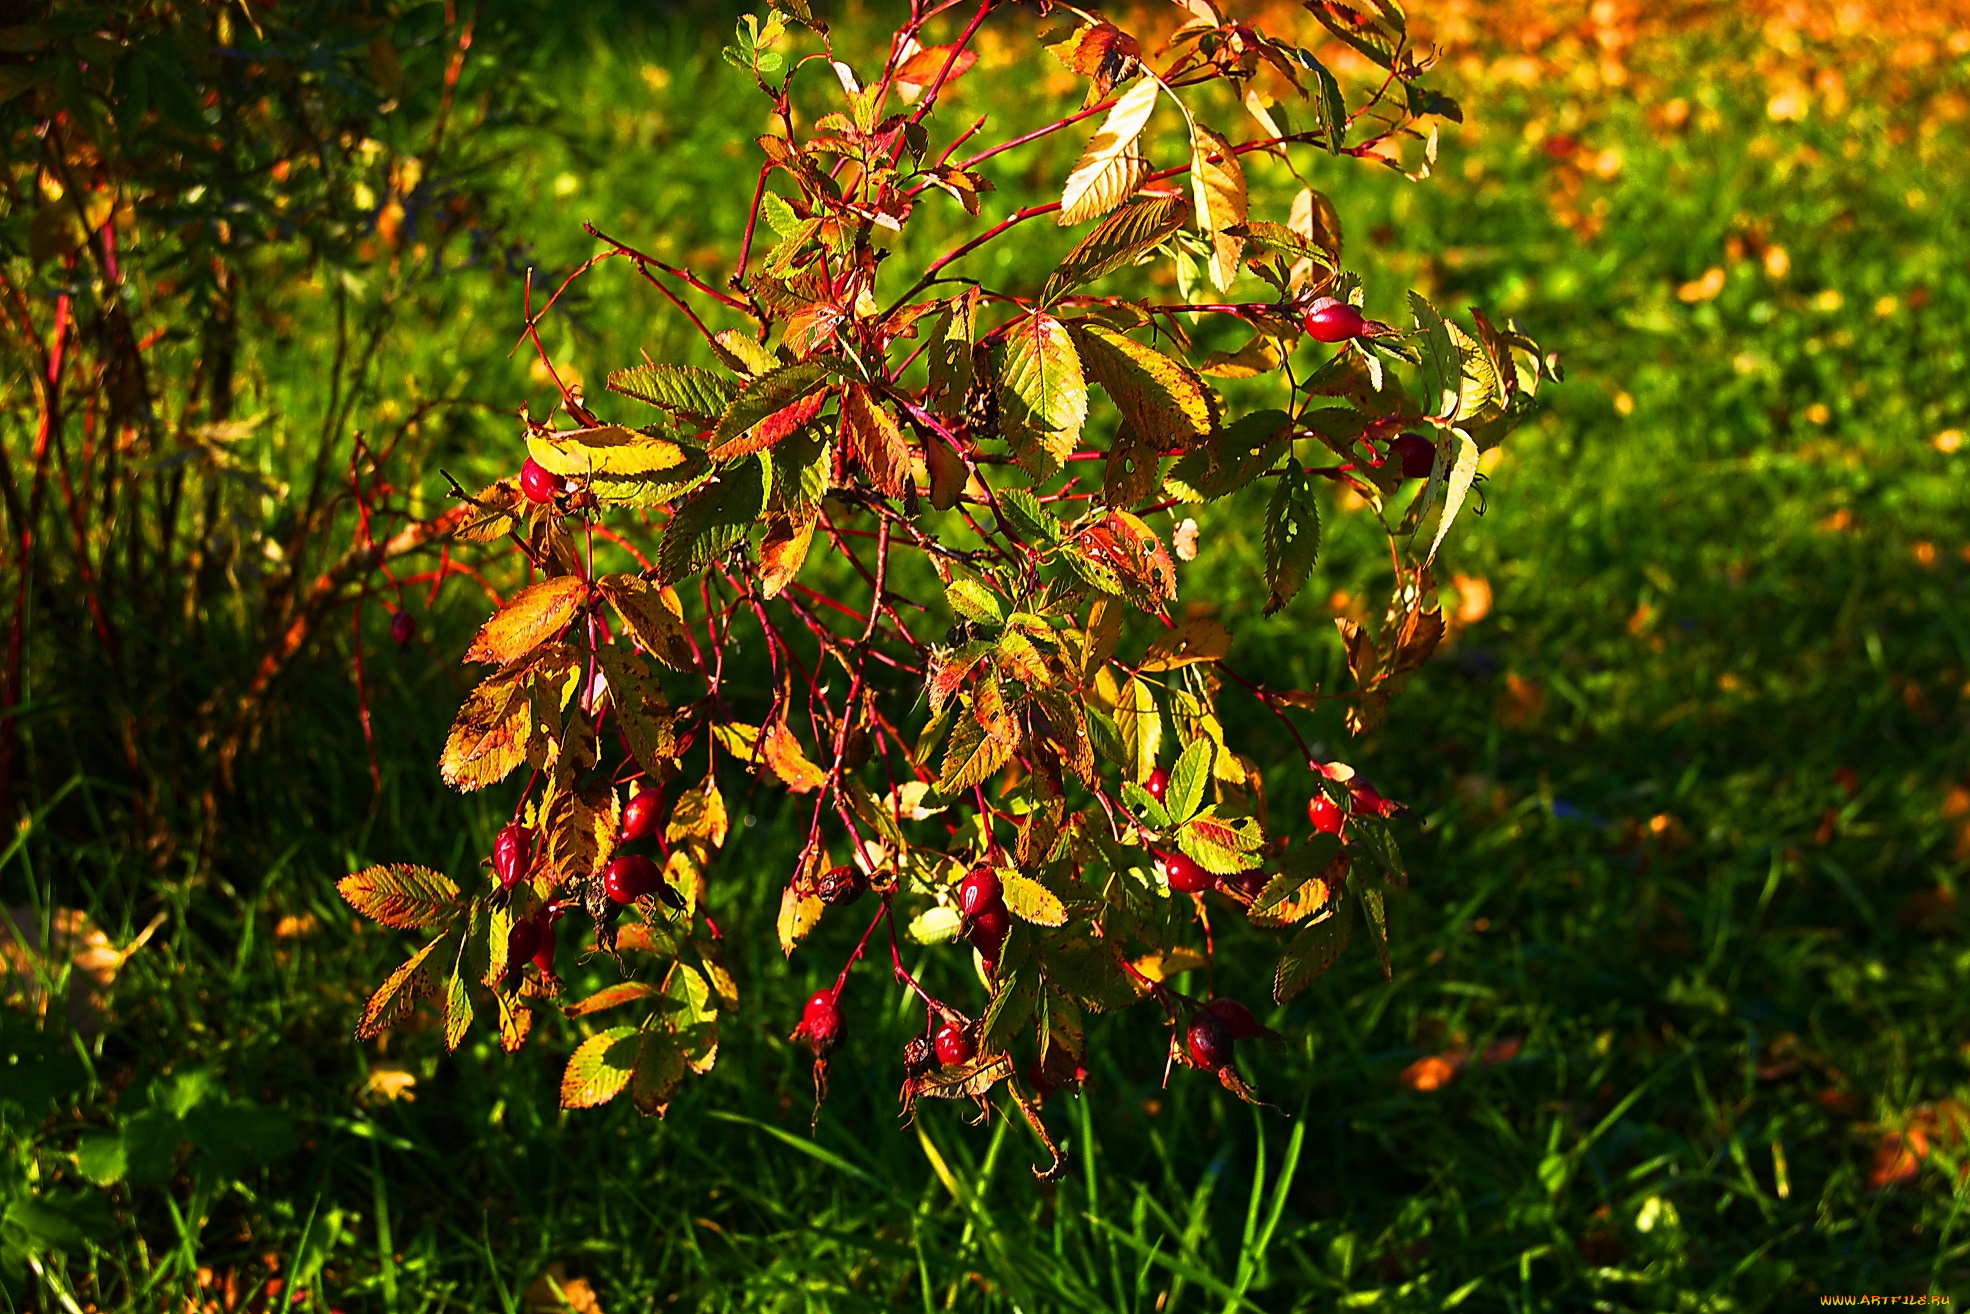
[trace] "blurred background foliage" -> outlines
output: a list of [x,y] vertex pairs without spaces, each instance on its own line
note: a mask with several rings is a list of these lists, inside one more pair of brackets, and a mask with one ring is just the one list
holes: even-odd
[[[1486,513],[1445,568],[1456,633],[1373,741],[1315,729],[1420,812],[1390,985],[1358,954],[1269,1021],[1296,1039],[1247,1066],[1279,1111],[1253,1115],[1195,1080],[1164,1087],[1150,1023],[1110,1021],[1086,1097],[1049,1106],[1079,1164],[1055,1189],[1031,1183],[1025,1132],[932,1110],[893,1125],[902,1003],[872,977],[848,994],[854,1037],[814,1126],[804,1063],[778,1036],[848,947],[827,927],[789,964],[764,946],[790,842],[775,797],[730,784],[745,821],[713,880],[755,1018],[664,1122],[556,1111],[553,1053],[443,1052],[430,1030],[354,1043],[361,988],[401,955],[390,934],[354,928],[332,882],[362,863],[418,859],[470,878],[506,803],[448,795],[433,768],[486,596],[466,577],[432,590],[448,471],[469,487],[518,465],[515,409],[546,410],[552,384],[513,344],[529,269],[550,285],[592,251],[582,221],[721,278],[746,204],[760,107],[717,55],[733,16],[722,7],[249,3],[0,5],[0,334],[0,599],[6,615],[0,777],[13,827],[0,868],[0,1301],[16,1309],[1101,1308],[1764,1309],[1816,1293],[1970,1293],[1970,961],[1958,899],[1970,851],[1970,528],[1963,470],[1970,364],[1970,6],[1533,0],[1415,5],[1466,113],[1428,183],[1322,161],[1371,310],[1394,319],[1404,288],[1517,316],[1568,361],[1569,382],[1486,470]],[[1341,669],[1325,616],[1355,614],[1387,586],[1379,531],[1337,499],[1317,591],[1266,622],[1248,508],[1209,507],[1182,589],[1232,625],[1241,660],[1310,687]],[[637,358],[695,360],[685,327],[618,271],[583,282],[544,330],[557,369],[590,380]],[[945,120],[1038,121],[1028,89],[1072,95],[1074,79],[1021,39],[1039,20],[1019,11],[991,29]],[[1075,144],[1043,142],[997,159],[995,209],[1056,187]],[[866,58],[881,12],[834,15],[840,48]],[[1064,249],[1041,236],[1005,253],[1040,277]],[[1218,987],[1262,999],[1229,954]],[[400,607],[419,624],[401,652],[386,633]],[[1308,786],[1282,775],[1268,788],[1294,807]]]

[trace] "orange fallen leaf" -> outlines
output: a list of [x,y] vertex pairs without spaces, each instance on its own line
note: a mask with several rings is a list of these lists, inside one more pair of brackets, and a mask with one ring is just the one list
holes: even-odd
[[1398,1082],[1406,1088],[1421,1092],[1435,1091],[1448,1084],[1456,1074],[1457,1068],[1443,1057],[1432,1055],[1417,1060],[1405,1068],[1398,1077]]

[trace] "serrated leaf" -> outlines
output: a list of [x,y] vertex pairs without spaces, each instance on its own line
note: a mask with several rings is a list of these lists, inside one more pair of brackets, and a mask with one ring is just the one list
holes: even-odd
[[1384,891],[1377,883],[1364,879],[1359,870],[1351,870],[1348,882],[1349,888],[1361,908],[1380,967],[1386,980],[1393,979],[1388,940]]
[[1013,324],[1005,336],[1004,359],[999,376],[999,405],[1002,429],[1016,456],[1036,477],[1045,478],[1056,472],[1078,442],[1087,414],[1087,390],[1081,361],[1067,328],[1051,315],[1036,310]]
[[606,425],[575,430],[531,432],[526,440],[530,457],[551,473],[568,478],[585,479],[594,476],[650,478],[686,467],[697,454],[676,441],[616,425]]
[[444,1039],[447,1052],[455,1052],[468,1032],[474,1017],[474,1007],[470,995],[469,984],[460,966],[455,966],[447,986],[444,1016]]
[[531,703],[523,669],[492,674],[469,694],[454,720],[440,763],[442,777],[448,785],[465,793],[481,788],[500,780],[526,760],[532,723]]
[[1130,202],[1106,218],[1077,243],[1049,277],[1042,298],[1051,301],[1072,288],[1090,282],[1135,262],[1189,222],[1189,206],[1179,197],[1153,197]]
[[560,1103],[563,1108],[588,1108],[603,1105],[615,1097],[628,1085],[641,1044],[636,1026],[626,1025],[607,1029],[587,1038],[575,1051],[564,1070],[560,1087]]
[[1028,963],[1015,970],[1002,973],[982,1021],[979,1042],[980,1049],[988,1054],[1004,1052],[1022,1027],[1034,1016],[1040,997],[1040,976],[1036,965]]
[[509,478],[491,484],[472,499],[472,507],[465,520],[454,532],[455,537],[476,542],[490,542],[498,539],[514,529],[526,512],[527,503],[515,480]]
[[608,389],[674,412],[678,412],[709,424],[724,412],[738,386],[728,379],[699,367],[653,364],[610,373],[607,383]]
[[586,1016],[628,1003],[660,997],[660,993],[656,987],[645,982],[625,981],[610,985],[581,1000],[566,1006],[565,1011],[570,1018]]
[[1244,171],[1230,144],[1213,130],[1193,121],[1191,174],[1194,206],[1199,228],[1211,246],[1207,265],[1213,283],[1221,292],[1230,288],[1239,271],[1243,240],[1227,230],[1243,225],[1247,218],[1247,186]]
[[995,493],[999,508],[1004,514],[1014,532],[1027,542],[1043,545],[1059,542],[1063,531],[1060,521],[1042,505],[1032,491],[1022,488],[1006,488]]
[[1421,340],[1424,391],[1421,400],[1426,411],[1432,415],[1447,418],[1455,414],[1462,386],[1462,362],[1446,322],[1428,300],[1412,290],[1409,294],[1411,309]]
[[1002,885],[1005,907],[1014,915],[1027,922],[1041,926],[1056,927],[1066,923],[1066,911],[1063,901],[1043,884],[1011,867],[1001,867],[996,870]]
[[[818,403],[799,421],[788,423],[790,409],[808,400],[828,379],[839,376],[839,363],[831,360],[809,359],[776,368],[751,380],[720,415],[709,445],[711,456],[720,459],[758,450],[783,437],[819,411]],[[748,437],[749,431],[778,415],[782,419],[768,438],[756,433]]]
[[1303,587],[1318,557],[1320,530],[1318,511],[1311,480],[1296,463],[1291,463],[1275,485],[1266,513],[1264,539],[1269,594],[1264,613],[1272,615],[1286,605]]
[[783,892],[776,924],[783,953],[790,957],[796,944],[819,922],[825,907],[819,897],[813,893],[801,894],[790,884]]
[[948,301],[946,310],[938,320],[932,333],[928,357],[929,390],[927,403],[935,413],[954,420],[962,417],[965,399],[973,383],[973,346],[976,336],[976,313],[980,298],[979,289],[972,287]]
[[777,358],[757,341],[735,329],[724,329],[714,335],[713,348],[727,364],[739,372],[754,377],[767,373],[779,364]]
[[656,585],[632,575],[615,574],[599,577],[597,587],[631,635],[647,652],[673,670],[686,671],[695,669],[697,664],[680,600],[673,589]]
[[713,777],[709,774],[698,786],[680,795],[667,820],[665,836],[667,843],[693,842],[711,850],[721,848],[728,831],[728,818],[724,801]]
[[894,417],[875,398],[869,389],[859,384],[849,384],[845,390],[840,414],[842,439],[849,453],[859,463],[873,485],[886,496],[900,498],[904,496],[910,468],[910,448]]
[[668,586],[693,574],[742,540],[764,512],[769,481],[765,452],[722,472],[716,481],[700,489],[672,515],[659,547],[656,564],[660,582]]
[[1105,390],[1137,435],[1160,451],[1185,451],[1215,428],[1218,406],[1208,386],[1189,366],[1096,321],[1077,321],[1072,330],[1088,376]]
[[586,599],[588,584],[577,576],[569,575],[538,581],[510,597],[484,625],[464,654],[463,661],[503,666],[512,663],[558,637]]
[[1337,908],[1322,919],[1302,928],[1288,945],[1276,967],[1273,994],[1278,1003],[1285,1004],[1331,967],[1347,945],[1350,919],[1345,908]]
[[955,614],[964,619],[995,624],[1003,623],[1004,613],[996,595],[978,580],[965,576],[955,576],[945,587],[947,601]]
[[1432,563],[1475,479],[1480,455],[1474,440],[1461,429],[1455,432],[1455,454],[1444,480],[1444,503],[1425,563]]
[[827,784],[827,773],[809,759],[798,740],[782,718],[769,723],[764,729],[760,741],[761,764],[794,793],[812,792]]
[[1163,733],[1163,722],[1152,692],[1142,680],[1131,678],[1122,688],[1115,710],[1115,721],[1124,751],[1128,775],[1137,783],[1144,781],[1155,768]]
[[1153,78],[1145,77],[1121,96],[1111,108],[1070,173],[1063,188],[1058,223],[1067,227],[1110,212],[1134,193],[1147,171],[1147,162],[1136,144],[1152,113],[1160,86]]
[[1220,875],[1234,875],[1248,870],[1257,865],[1256,854],[1264,843],[1256,822],[1248,820],[1235,825],[1215,817],[1208,808],[1203,814],[1193,817],[1177,830],[1178,848],[1207,871]]
[[1171,770],[1163,806],[1174,824],[1181,824],[1195,815],[1202,802],[1206,785],[1211,777],[1215,748],[1210,739],[1200,736],[1184,749]]
[[1016,741],[988,732],[976,715],[961,714],[957,718],[947,746],[942,769],[936,788],[939,794],[948,797],[982,784],[1002,768],[1012,755]]
[[595,656],[607,682],[610,707],[632,755],[647,774],[656,777],[677,754],[674,719],[659,684],[633,655],[614,644],[596,648]]
[[431,869],[411,864],[373,866],[343,878],[337,885],[338,893],[360,914],[391,929],[423,929],[449,920],[463,910],[459,889],[449,878]]
[[668,1030],[652,1029],[643,1034],[629,1088],[631,1099],[641,1113],[647,1116],[662,1116],[688,1069],[687,1061],[672,1034]]
[[917,943],[931,945],[950,942],[956,939],[962,926],[962,918],[957,909],[941,905],[933,905],[915,916],[908,925],[907,932],[909,938]]
[[409,1013],[417,999],[429,992],[430,984],[424,965],[437,949],[452,937],[448,931],[431,941],[391,974],[367,1002],[358,1024],[357,1035],[359,1039],[370,1039]]

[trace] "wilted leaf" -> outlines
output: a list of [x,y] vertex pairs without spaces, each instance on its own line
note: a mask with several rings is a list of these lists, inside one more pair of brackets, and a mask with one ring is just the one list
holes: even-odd
[[625,981],[610,985],[579,1001],[566,1006],[566,1014],[570,1017],[582,1017],[627,1003],[655,998],[660,994],[656,987],[644,982]]
[[681,602],[673,589],[654,585],[633,575],[603,575],[597,581],[597,587],[635,640],[655,658],[674,670],[687,671],[695,669],[697,662],[683,617]]
[[1222,623],[1210,618],[1193,618],[1160,635],[1148,645],[1139,669],[1150,672],[1163,671],[1203,662],[1213,662],[1226,656],[1231,645],[1231,634]]
[[825,906],[816,894],[802,894],[790,883],[783,891],[777,922],[779,938],[784,953],[790,956],[795,946],[819,921]]
[[452,937],[447,932],[427,944],[388,977],[366,1004],[357,1029],[358,1039],[370,1039],[409,1013],[417,999],[429,993],[431,986],[425,964],[435,951]]
[[1193,122],[1191,171],[1194,205],[1199,227],[1211,244],[1209,271],[1214,285],[1222,291],[1228,289],[1238,274],[1243,239],[1225,231],[1245,223],[1247,216],[1247,187],[1244,171],[1230,145],[1224,138],[1202,124]]
[[760,743],[760,756],[765,767],[794,793],[807,793],[820,788],[827,782],[827,773],[809,759],[795,735],[782,719],[771,722],[765,727]]
[[502,779],[526,759],[531,727],[531,703],[523,669],[492,674],[468,695],[451,728],[440,763],[443,780],[452,787],[468,793]]
[[632,755],[647,774],[654,776],[662,769],[662,764],[675,756],[676,746],[673,717],[659,685],[639,661],[616,645],[597,648],[595,655],[608,683],[610,705]]
[[485,624],[466,651],[463,660],[504,666],[525,656],[543,644],[555,639],[574,617],[587,595],[587,583],[577,576],[567,575],[536,582],[513,595]]
[[450,879],[428,868],[410,864],[374,866],[341,879],[336,889],[358,913],[392,929],[423,929],[450,919],[463,909],[458,888]]
[[896,421],[867,388],[858,384],[849,384],[845,390],[841,410],[841,427],[844,444],[877,489],[887,496],[902,498],[909,475],[910,454],[908,445]]
[[608,425],[569,431],[535,431],[527,437],[529,456],[551,473],[569,478],[585,478],[592,475],[627,476],[652,476],[684,467],[694,454],[679,443],[620,426]]
[[646,1116],[662,1116],[689,1067],[671,1031],[653,1028],[643,1035],[630,1084],[630,1096],[639,1111]]
[[768,516],[765,533],[759,548],[759,566],[762,591],[767,598],[777,597],[798,574],[808,554],[816,522],[812,513],[797,517],[775,511]]

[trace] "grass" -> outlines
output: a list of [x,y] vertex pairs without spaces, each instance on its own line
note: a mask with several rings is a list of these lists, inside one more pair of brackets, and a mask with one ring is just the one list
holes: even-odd
[[[1056,1187],[1031,1181],[1032,1138],[997,1116],[971,1127],[946,1106],[894,1122],[903,1002],[859,978],[829,1104],[812,1124],[806,1066],[776,1026],[848,946],[830,927],[786,964],[767,929],[791,844],[778,801],[752,794],[716,881],[756,1023],[729,1027],[719,1064],[654,1124],[623,1108],[564,1115],[554,1089],[571,1024],[512,1060],[480,1038],[449,1059],[430,1029],[363,1046],[349,1039],[360,990],[402,955],[397,936],[353,929],[331,883],[359,862],[419,858],[462,875],[488,847],[498,803],[444,794],[431,767],[459,687],[453,662],[479,604],[452,594],[403,661],[373,640],[370,668],[387,789],[374,807],[347,677],[324,669],[291,682],[216,884],[168,883],[131,898],[132,856],[29,828],[7,853],[7,904],[95,908],[119,944],[165,914],[119,975],[100,1034],[33,1033],[9,1019],[9,1226],[76,1231],[8,1282],[12,1308],[150,1308],[251,1298],[269,1275],[339,1310],[521,1309],[549,1267],[621,1309],[1768,1309],[1815,1295],[1970,1292],[1970,1229],[1949,1102],[1970,1102],[1970,961],[1955,903],[1966,853],[1966,459],[1935,435],[1969,425],[1963,66],[1936,62],[1921,95],[1855,88],[1848,107],[1772,118],[1760,35],[1719,20],[1636,46],[1628,94],[1513,81],[1474,64],[1452,79],[1477,130],[1447,142],[1443,175],[1420,189],[1361,169],[1324,171],[1378,309],[1409,287],[1514,313],[1567,359],[1571,378],[1489,475],[1485,514],[1445,566],[1470,617],[1369,744],[1319,731],[1426,819],[1407,842],[1416,882],[1397,907],[1393,982],[1359,949],[1272,1022],[1295,1040],[1247,1064],[1276,1110],[1252,1112],[1194,1080],[1162,1085],[1150,1019],[1107,1021],[1087,1096],[1049,1106],[1076,1163]],[[581,258],[580,218],[687,255],[741,215],[727,144],[755,131],[756,112],[696,31],[624,31],[543,48],[531,78],[560,102],[557,133],[515,137],[508,169],[547,269]],[[1339,660],[1320,613],[1374,595],[1380,535],[1336,504],[1319,588],[1276,623],[1256,615],[1254,548],[1237,507],[1203,514],[1204,550],[1185,588],[1220,601],[1247,665],[1331,681]],[[542,384],[503,357],[518,300],[511,276],[462,271],[369,386],[376,417],[450,385],[502,403]],[[587,372],[685,349],[678,327],[621,280],[596,283],[549,349]],[[323,293],[290,290],[301,331],[253,356],[271,408],[305,417]],[[462,418],[435,440],[432,462],[484,476],[511,462],[501,424]],[[1008,161],[1000,206],[1065,163],[1037,149]],[[1487,1048],[1435,1090],[1402,1074]],[[1265,994],[1231,959],[1223,983],[1249,1000]]]

